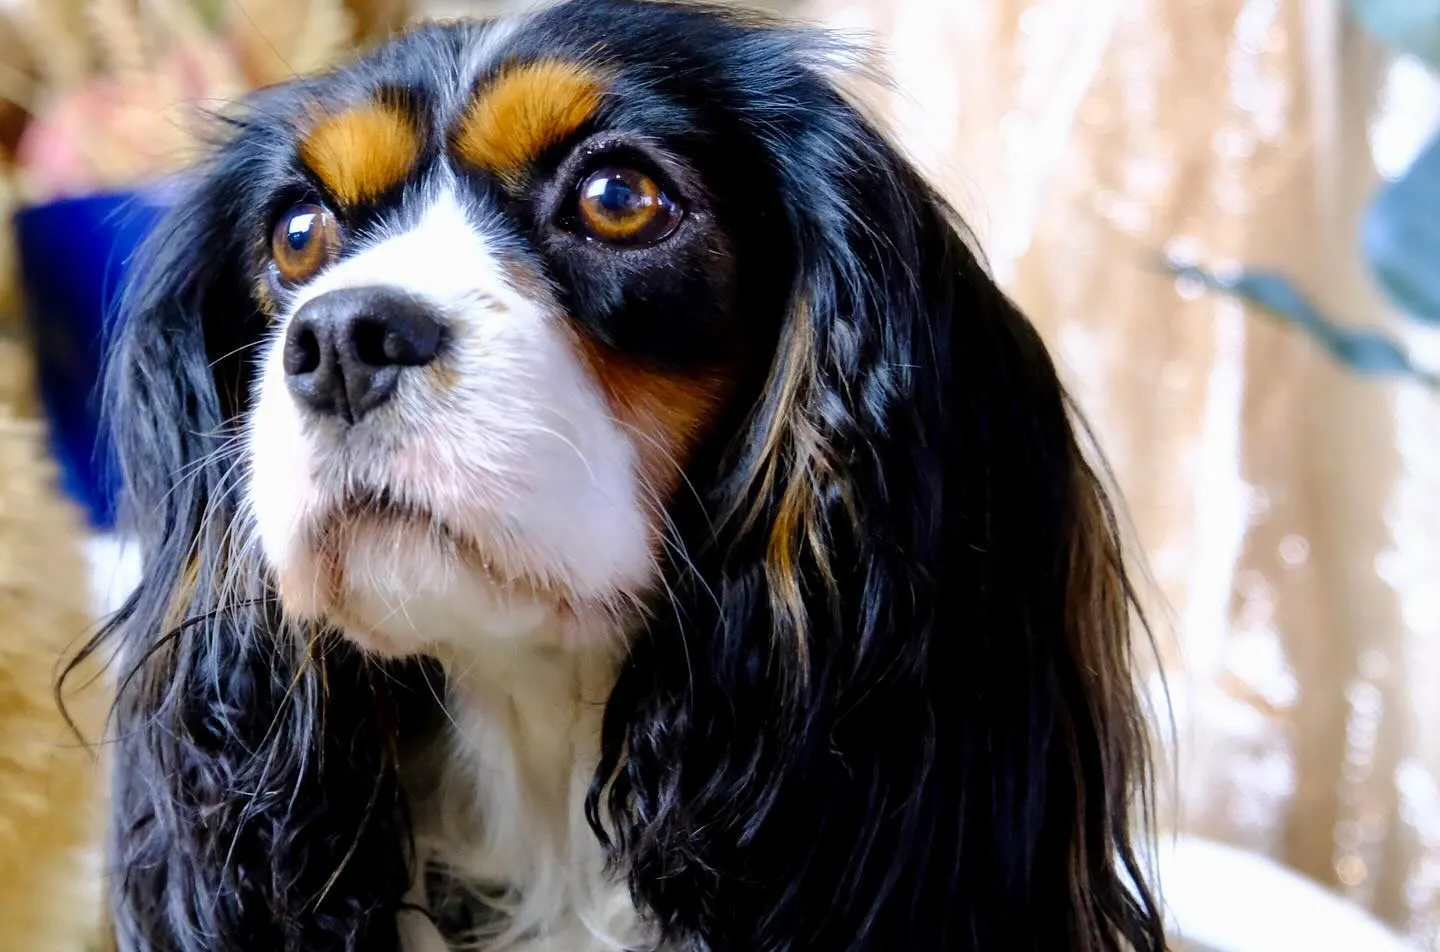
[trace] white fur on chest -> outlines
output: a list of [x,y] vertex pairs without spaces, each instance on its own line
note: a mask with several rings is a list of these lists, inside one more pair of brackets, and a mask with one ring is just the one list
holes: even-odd
[[[617,662],[614,646],[569,650],[540,648],[523,642],[492,642],[481,651],[444,659],[449,680],[445,707],[452,723],[430,754],[424,789],[413,790],[417,846],[421,859],[444,868],[447,875],[496,897],[490,904],[500,915],[496,928],[487,930],[471,947],[491,952],[592,952],[649,947],[626,888],[607,874],[602,850],[582,811],[598,757],[601,720]],[[419,916],[406,917],[406,952],[438,952],[447,948],[434,928]]]

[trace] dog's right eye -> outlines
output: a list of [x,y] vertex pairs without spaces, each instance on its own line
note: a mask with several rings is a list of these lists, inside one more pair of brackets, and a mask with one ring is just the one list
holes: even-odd
[[332,214],[322,206],[308,203],[295,206],[283,215],[275,226],[271,242],[271,253],[281,280],[287,284],[296,284],[311,278],[333,259],[340,242],[339,226]]

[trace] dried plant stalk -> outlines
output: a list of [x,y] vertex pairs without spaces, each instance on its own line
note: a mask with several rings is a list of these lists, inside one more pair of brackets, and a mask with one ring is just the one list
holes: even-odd
[[7,63],[0,61],[0,99],[19,106],[32,114],[40,108],[41,87],[35,79],[16,69]]
[[[167,47],[181,54],[190,53],[187,63],[200,91],[185,88],[174,71],[161,71],[160,76],[169,80],[174,102],[192,101],[198,98],[217,104],[238,98],[246,92],[249,85],[231,56],[202,55],[216,43],[214,31],[197,5],[197,0],[145,0],[154,25],[165,37]],[[172,116],[170,120],[189,126],[178,117]]]
[[[411,0],[12,0],[10,9],[0,15],[0,27],[13,21],[17,56],[7,56],[0,41],[0,138],[11,151],[29,112],[37,135],[27,136],[18,153],[21,191],[31,201],[90,189],[123,188],[173,169],[193,156],[196,114],[221,108],[250,89],[326,68],[350,54],[358,43],[391,32],[414,10]],[[34,80],[26,77],[32,59]]]
[[195,0],[143,0],[147,20],[157,34],[164,37],[164,42],[167,47],[178,45],[201,45],[214,40],[214,32]]
[[32,58],[44,84],[54,93],[70,89],[87,79],[92,73],[95,61],[94,51],[86,40],[85,10],[86,0],[24,0],[13,12],[13,21],[29,48],[36,53]]
[[259,84],[270,84],[315,71],[330,65],[351,45],[354,33],[354,19],[340,0],[234,0],[229,25],[240,44],[242,61],[248,74]]
[[[19,276],[19,262],[15,247],[16,240],[13,228],[0,228],[0,339],[19,333],[19,321],[22,299]],[[13,179],[8,176],[0,176],[0,219],[9,222],[18,204],[19,198]],[[0,384],[0,403],[4,402],[3,384]]]
[[365,41],[381,38],[400,28],[415,12],[415,4],[407,0],[348,0],[347,6],[356,23],[356,40]]
[[86,12],[91,34],[102,61],[114,74],[121,76],[139,76],[154,62],[153,50],[147,40],[140,16],[131,0],[91,0]]
[[[54,463],[46,454],[45,430],[37,418],[30,354],[14,340],[0,336],[0,755],[0,897],[1,946],[16,950],[82,950],[97,942],[103,903],[100,877],[88,859],[103,844],[104,769],[96,764],[93,751],[76,743],[52,694],[57,661],[74,649],[74,638],[94,624],[83,580],[87,569],[80,546],[83,528],[76,506],[58,493]],[[99,736],[110,694],[102,682],[80,693],[67,693],[67,707],[87,739]],[[90,664],[81,679],[100,673]]]

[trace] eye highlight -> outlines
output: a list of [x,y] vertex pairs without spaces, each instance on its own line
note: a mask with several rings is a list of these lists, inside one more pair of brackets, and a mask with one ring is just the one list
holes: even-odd
[[340,244],[339,226],[334,217],[325,207],[316,204],[306,203],[294,206],[282,216],[275,226],[271,239],[271,253],[281,280],[287,284],[295,284],[310,279],[332,260]]
[[579,226],[587,236],[609,244],[631,246],[653,244],[669,236],[675,229],[683,216],[682,209],[653,178],[633,168],[613,166],[599,169],[583,178],[578,186],[577,215]]

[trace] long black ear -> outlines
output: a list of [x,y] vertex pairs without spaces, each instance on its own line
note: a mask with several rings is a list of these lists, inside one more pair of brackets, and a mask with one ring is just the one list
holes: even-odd
[[770,376],[746,432],[703,506],[682,519],[691,560],[668,580],[676,598],[639,641],[609,705],[591,820],[631,872],[634,892],[669,934],[696,950],[1159,952],[1163,925],[1132,848],[1148,778],[1146,730],[1131,668],[1131,598],[1106,497],[1080,450],[1066,397],[1038,334],[984,272],[953,213],[869,123],[810,71],[784,77],[782,50],[747,75],[742,120],[769,147],[796,265],[795,287]]
[[107,406],[123,483],[127,528],[137,539],[144,572],[138,588],[88,651],[114,641],[121,667],[114,721],[112,824],[108,868],[119,948],[152,950],[395,950],[395,916],[410,873],[393,753],[399,712],[390,677],[344,648],[286,629],[255,558],[242,505],[241,414],[265,327],[246,274],[252,253],[241,236],[254,233],[252,186],[269,169],[258,143],[284,141],[283,134],[243,128],[174,198],[174,205],[135,264],[121,328],[111,348]]

